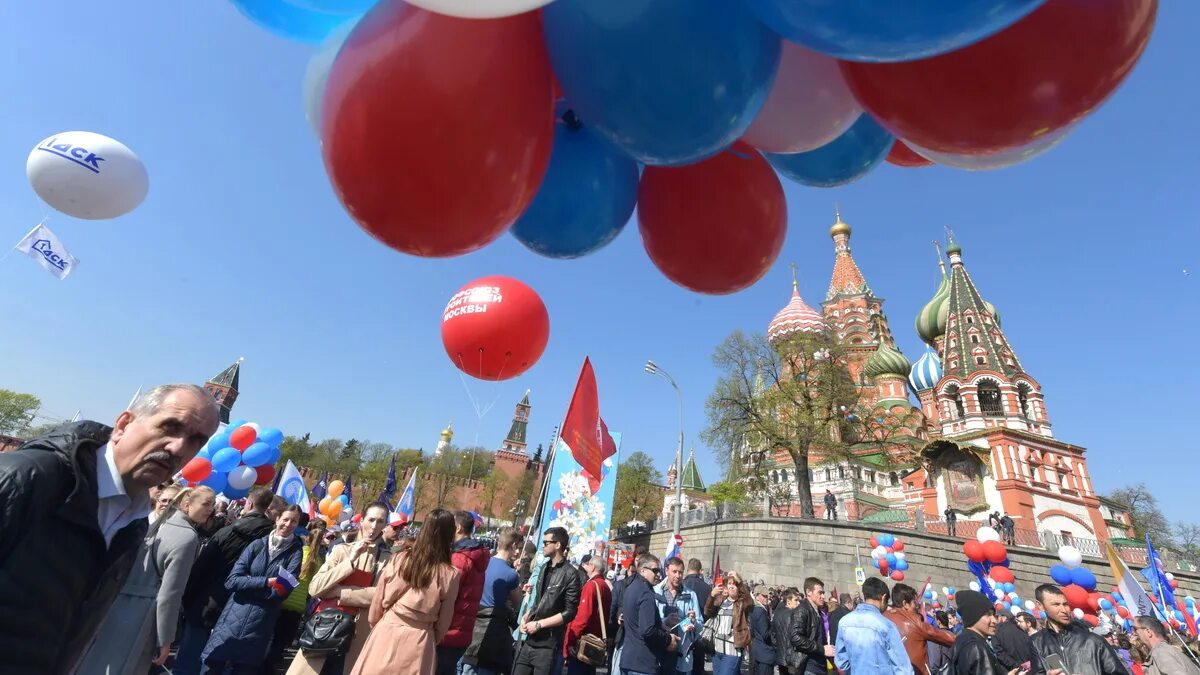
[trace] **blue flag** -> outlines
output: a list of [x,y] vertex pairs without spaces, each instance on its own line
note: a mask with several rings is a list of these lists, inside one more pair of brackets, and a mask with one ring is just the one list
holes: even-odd
[[1161,601],[1166,609],[1173,610],[1176,606],[1176,599],[1169,579],[1167,579],[1162,560],[1158,555],[1152,545],[1148,534],[1146,540],[1148,563],[1147,567],[1142,570],[1142,574]]
[[313,497],[317,500],[319,500],[327,496],[328,481],[329,476],[327,471],[320,478],[314,486],[311,492]]
[[353,501],[352,480],[352,476],[348,475],[345,481],[343,495],[347,496],[346,509],[353,514],[354,506]]
[[417,477],[417,469],[414,467],[410,480],[402,495],[396,508],[396,512],[402,515],[405,522],[411,523],[414,519],[415,503],[415,485]]
[[394,452],[391,459],[390,466],[383,489],[378,500],[389,506],[388,507],[389,512],[393,510],[391,505],[391,501],[394,496],[396,488],[396,456]]

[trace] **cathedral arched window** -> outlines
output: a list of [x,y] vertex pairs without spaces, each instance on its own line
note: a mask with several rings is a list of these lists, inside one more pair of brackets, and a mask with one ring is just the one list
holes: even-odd
[[844,479],[846,478],[845,471],[845,467],[840,465],[838,467],[838,478],[840,479]]
[[824,468],[824,480],[828,482],[832,480],[832,470],[829,468]]
[[977,391],[980,404],[980,408],[984,416],[993,417],[1002,417],[1004,414],[1002,395],[997,384],[993,381],[989,380],[981,380],[977,386]]
[[899,482],[897,472],[890,472],[889,475],[890,486],[897,486]]
[[1019,406],[1022,414],[1026,419],[1033,419],[1032,409],[1029,403],[1029,395],[1033,389],[1027,384],[1022,382],[1018,385],[1017,389]]
[[977,335],[973,334],[969,337],[971,338],[971,343],[974,344],[979,344],[979,336]]
[[952,384],[947,387],[945,391],[952,401],[956,412],[957,418],[961,419],[965,417],[965,412],[964,405],[959,388],[957,385]]
[[777,472],[773,470],[770,474],[770,481],[773,483],[778,483],[779,481],[779,476]]
[[784,484],[788,483],[789,479],[788,475],[788,471],[785,469],[780,472],[780,479]]

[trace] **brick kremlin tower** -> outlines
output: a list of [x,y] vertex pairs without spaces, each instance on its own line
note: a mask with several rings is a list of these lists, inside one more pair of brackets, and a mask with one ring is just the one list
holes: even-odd
[[227,424],[230,422],[230,413],[239,393],[239,386],[240,366],[244,359],[240,357],[238,360],[215,377],[209,380],[204,386],[218,404],[220,409],[220,422]]
[[512,424],[508,433],[501,446],[501,450],[516,453],[527,454],[527,429],[531,407],[529,396],[531,391],[527,390],[524,396],[515,407]]

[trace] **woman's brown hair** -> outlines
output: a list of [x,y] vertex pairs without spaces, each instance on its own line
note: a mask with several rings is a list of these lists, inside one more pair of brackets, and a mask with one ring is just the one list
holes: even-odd
[[300,579],[309,578],[320,568],[324,561],[324,544],[323,539],[326,532],[326,523],[322,520],[315,520],[310,522],[309,533],[306,543],[309,553],[300,571]]
[[428,514],[422,524],[418,538],[401,562],[399,568],[400,577],[416,588],[427,588],[432,581],[435,569],[438,565],[450,565],[451,549],[455,532],[455,521],[452,513],[441,509],[435,509]]

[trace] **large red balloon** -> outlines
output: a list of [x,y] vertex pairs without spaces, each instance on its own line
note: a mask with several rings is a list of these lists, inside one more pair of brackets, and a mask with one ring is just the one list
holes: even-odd
[[384,0],[365,15],[345,43],[331,69],[322,108],[322,148],[330,180],[347,211],[366,231],[392,248],[415,255],[440,257],[464,254],[482,247],[504,233],[534,198],[548,164],[554,129],[554,99],[552,78],[536,13],[484,20],[455,18],[425,11],[398,0]]
[[181,473],[182,477],[191,483],[197,483],[208,478],[212,471],[212,466],[210,461],[202,457],[196,457],[191,460],[182,468]]
[[243,425],[231,432],[229,444],[239,451],[244,451],[257,440],[257,434],[254,428],[248,425]]
[[711,294],[730,294],[751,286],[767,272],[781,251],[786,233],[786,207],[783,189],[774,171],[758,152],[742,142],[732,148],[700,162],[680,167],[646,167],[640,183],[638,202],[639,226],[645,249],[653,262],[665,276],[679,285],[694,291]]
[[448,302],[443,313],[441,334],[444,347],[454,365],[473,377],[486,380],[504,380],[520,375],[534,365],[543,353],[549,339],[549,319],[546,307],[536,292],[518,280],[502,276],[492,276],[478,279],[461,288]]
[[983,543],[982,546],[985,558],[992,563],[1002,563],[1007,557],[1007,552],[1003,543],[994,540],[990,540]]
[[270,483],[274,478],[276,472],[274,466],[270,464],[265,464],[255,468],[257,476],[254,485],[265,485]]
[[966,557],[973,562],[982,563],[986,558],[983,546],[980,542],[973,540],[964,543],[963,550]]
[[889,163],[897,166],[914,168],[931,166],[935,163],[910,149],[901,139],[896,139],[891,149],[885,159]]
[[1090,609],[1089,604],[1089,594],[1084,588],[1075,584],[1071,584],[1062,587],[1063,593],[1072,609],[1078,608],[1086,611]]
[[989,574],[990,578],[999,583],[1015,583],[1015,577],[1009,568],[997,565],[997,566],[992,567]]
[[1005,30],[967,47],[932,58],[896,63],[840,63],[852,91],[864,108],[892,133],[923,149],[956,154],[981,154],[1025,145],[1046,134],[1075,122],[1099,106],[1127,76],[1146,46],[1155,20],[1157,0],[1048,0],[1044,5]]

